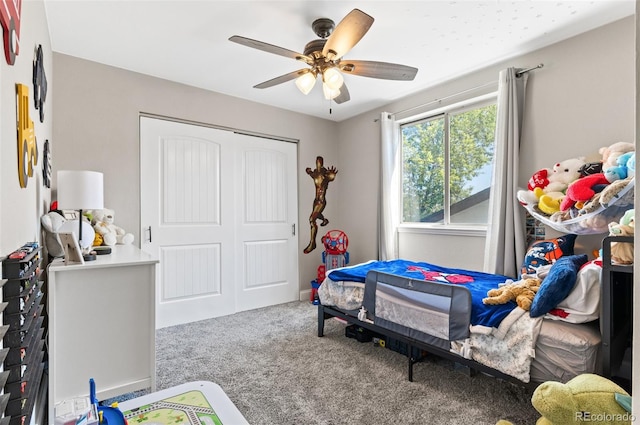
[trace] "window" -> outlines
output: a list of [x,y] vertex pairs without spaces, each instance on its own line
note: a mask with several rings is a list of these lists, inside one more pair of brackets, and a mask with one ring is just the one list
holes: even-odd
[[421,119],[400,125],[402,141],[402,222],[407,223],[427,223],[447,225],[486,225],[488,218],[488,205],[491,177],[495,135],[496,104],[494,96],[490,101],[481,101],[445,110]]

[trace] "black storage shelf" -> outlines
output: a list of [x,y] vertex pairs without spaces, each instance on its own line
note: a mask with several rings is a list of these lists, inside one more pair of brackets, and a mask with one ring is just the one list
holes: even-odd
[[4,363],[5,369],[9,369],[17,365],[21,365],[23,361],[26,351],[24,347],[13,347],[8,349],[8,352]]
[[26,254],[24,258],[18,259],[14,259],[9,256],[3,260],[3,277],[6,279],[22,279],[29,273],[39,266],[40,259],[39,256],[41,249],[40,247],[31,247],[30,244],[27,244],[15,252],[26,250],[31,251]]
[[4,394],[0,395],[0,411],[5,412],[9,401],[9,394]]
[[[27,365],[32,364],[38,359],[39,353],[39,348],[44,342],[43,337],[44,333],[44,329],[40,328],[27,347],[12,348],[7,357],[7,361],[5,363],[5,369],[11,371],[17,368],[20,369],[24,369]],[[11,374],[10,382],[20,378],[23,374],[22,372],[20,375]]]
[[602,367],[604,376],[618,383],[630,392],[632,363],[631,364],[633,309],[633,265],[613,264],[611,257],[611,246],[612,242],[621,243],[633,243],[635,239],[631,236],[608,236],[603,239],[602,254],[603,263],[602,270],[602,312],[601,317],[602,347]]
[[[9,255],[2,262],[4,280],[1,285],[2,297],[0,304],[0,313],[2,317],[0,332],[3,347],[0,351],[0,360],[2,367],[0,374],[0,425],[29,424],[36,403],[42,403],[42,400],[36,401],[41,391],[40,385],[42,381],[46,363],[45,336],[45,317],[43,285],[40,279],[40,248],[35,244],[26,244],[15,252],[24,253],[13,258]],[[46,403],[46,391],[44,397]]]
[[4,371],[0,372],[0,387],[4,387],[4,386],[7,382],[9,375],[9,371]]
[[[38,299],[43,297],[42,288],[42,282],[38,281],[34,286],[26,290],[21,296],[20,300],[12,302],[6,302],[7,305],[4,311],[6,315],[21,313],[27,308],[35,302],[39,302]],[[13,301],[10,297],[9,301]]]

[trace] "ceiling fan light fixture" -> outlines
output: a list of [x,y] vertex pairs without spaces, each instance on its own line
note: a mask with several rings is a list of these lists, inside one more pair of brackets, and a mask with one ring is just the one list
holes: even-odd
[[311,92],[319,76],[322,78],[323,93],[326,99],[335,101],[336,104],[341,104],[351,99],[347,85],[344,81],[344,74],[388,80],[413,80],[418,69],[404,65],[377,61],[353,60],[343,61],[342,59],[362,38],[369,30],[374,21],[374,18],[358,9],[353,9],[337,25],[329,18],[320,18],[313,22],[312,29],[320,38],[309,42],[305,46],[303,54],[264,42],[236,35],[229,38],[230,41],[255,49],[304,62],[308,67],[287,73],[255,85],[255,89],[264,89],[294,80],[299,90],[305,95]]
[[342,85],[343,85],[344,81],[344,77],[337,69],[332,67],[327,69],[323,73],[323,81],[330,89],[335,90],[339,90]]
[[296,85],[301,92],[306,95],[311,91],[314,86],[316,81],[316,75],[312,72],[306,72],[297,78],[295,82]]
[[333,89],[329,87],[326,83],[323,83],[323,90],[324,96],[326,100],[332,100],[339,96],[340,94],[340,90],[338,89]]

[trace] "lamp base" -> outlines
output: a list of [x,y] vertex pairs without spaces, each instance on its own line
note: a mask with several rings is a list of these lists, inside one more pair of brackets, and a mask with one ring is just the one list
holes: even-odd
[[92,261],[96,260],[96,255],[95,251],[93,251],[87,254],[83,254],[83,257],[84,261]]
[[92,252],[95,252],[97,256],[98,255],[104,255],[111,254],[112,250],[112,248],[108,246],[94,246]]

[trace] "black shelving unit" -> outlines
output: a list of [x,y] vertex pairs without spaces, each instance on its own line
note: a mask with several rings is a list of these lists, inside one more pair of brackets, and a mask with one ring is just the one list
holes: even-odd
[[602,254],[603,263],[602,272],[602,314],[600,319],[602,335],[602,367],[604,376],[616,382],[628,391],[631,391],[632,354],[633,316],[633,265],[613,264],[611,258],[611,246],[612,242],[621,243],[633,243],[634,239],[632,236],[608,236],[603,239]]
[[26,244],[15,252],[22,252],[22,256],[9,256],[2,261],[4,283],[2,287],[2,326],[0,330],[2,337],[2,349],[0,355],[2,362],[2,370],[0,377],[3,393],[0,397],[0,407],[2,414],[0,424],[29,424],[34,411],[38,399],[45,366],[45,343],[43,290],[40,278],[40,247],[36,244]]

